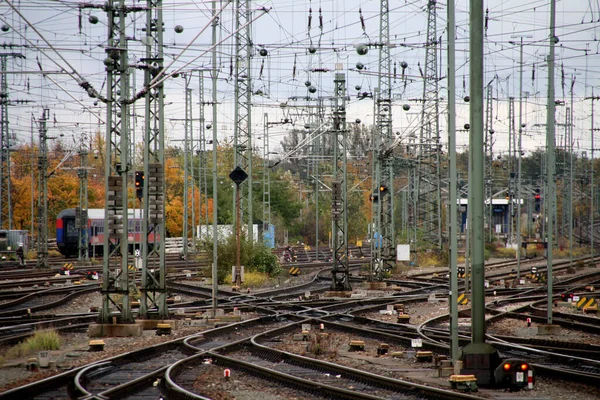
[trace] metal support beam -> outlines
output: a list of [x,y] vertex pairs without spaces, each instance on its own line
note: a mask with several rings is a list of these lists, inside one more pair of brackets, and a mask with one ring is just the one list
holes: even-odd
[[193,105],[192,94],[192,90],[189,86],[191,77],[187,75],[183,77],[186,81],[185,94],[185,113],[184,148],[184,175],[183,208],[183,256],[187,262],[189,251],[195,252],[194,227],[195,223],[194,206],[194,190],[193,145],[194,141],[193,134],[193,120],[192,111]]
[[484,236],[484,164],[483,141],[483,34],[483,0],[470,0],[470,69],[470,131],[469,152],[472,156],[472,167],[469,172],[471,177],[469,184],[469,209],[472,209],[472,223],[469,227],[472,231],[472,274],[471,343],[464,347],[462,353],[463,367],[461,374],[475,374],[478,385],[491,385],[494,381],[494,371],[500,362],[499,355],[493,346],[485,343],[485,290],[484,283],[485,279]]
[[105,208],[103,258],[102,308],[99,317],[99,323],[112,323],[113,311],[120,312],[117,320],[121,323],[133,323],[133,317],[131,312],[129,294],[128,253],[128,173],[130,168],[129,141],[129,104],[128,100],[129,88],[129,71],[126,28],[128,11],[124,0],[111,0],[106,5],[108,32],[105,63],[107,74],[107,86],[106,106],[107,110],[105,143],[107,147],[105,169]]
[[[142,274],[140,310],[140,316],[144,318],[150,317],[149,310],[156,309],[156,318],[163,319],[168,318],[166,279],[165,247],[164,242],[166,233],[165,224],[165,205],[164,154],[165,150],[164,119],[164,85],[160,84],[146,92],[144,98],[145,103],[144,162],[143,212],[142,235],[144,239],[142,250]],[[144,70],[144,84],[147,88],[154,79],[163,72],[164,61],[163,52],[163,35],[164,29],[162,0],[147,0],[145,40],[146,46],[146,54]]]
[[78,231],[78,260],[83,261],[89,261],[89,240],[88,217],[88,151],[86,147],[85,140],[83,140],[79,151],[80,161],[80,166],[77,170],[77,174],[79,178],[79,205],[75,223]]
[[390,149],[394,141],[392,126],[391,64],[389,34],[389,0],[382,0],[380,7],[379,63],[378,86],[378,92],[376,98],[376,120],[379,137],[380,154],[378,155],[376,177],[378,183],[375,192],[378,197],[376,219],[379,230],[375,231],[381,235],[380,245],[377,249],[377,257],[372,257],[372,264],[381,261],[381,265],[372,265],[378,280],[382,280],[384,272],[392,270],[395,266],[396,256],[396,249],[394,215],[394,202],[395,192],[394,188],[393,155],[380,149]]
[[553,319],[552,315],[553,301],[553,281],[553,229],[555,210],[555,127],[555,109],[554,76],[555,54],[555,45],[559,39],[555,36],[556,0],[551,0],[550,23],[549,33],[550,47],[548,58],[548,83],[546,132],[547,146],[547,168],[546,173],[547,191],[546,196],[547,236],[547,283],[548,287],[547,296],[547,323],[552,324]]
[[48,218],[47,214],[48,206],[48,170],[47,121],[50,115],[48,109],[44,109],[41,117],[39,121],[39,143],[38,166],[38,193],[37,216],[37,257],[36,268],[48,268],[48,228],[47,224]]
[[455,366],[459,358],[458,315],[458,270],[457,266],[458,250],[458,238],[459,233],[457,217],[458,208],[457,201],[457,174],[456,151],[456,94],[455,47],[456,43],[455,34],[456,30],[455,21],[455,6],[453,1],[449,1],[447,11],[447,33],[448,47],[447,51],[448,67],[448,140],[449,162],[449,225],[448,230],[450,250],[450,294],[449,298],[451,347],[451,358]]
[[442,233],[440,157],[441,146],[439,130],[439,105],[438,49],[436,0],[427,0],[427,31],[425,65],[422,72],[423,84],[423,103],[421,117],[421,125],[419,149],[417,151],[419,155],[419,161],[416,180],[418,195],[418,217],[424,240],[435,248],[442,250]]
[[333,126],[331,131],[333,148],[333,169],[332,192],[332,228],[333,258],[331,291],[350,291],[351,287],[349,279],[348,248],[347,191],[347,172],[346,168],[347,156],[347,151],[346,104],[345,74],[336,72],[334,82],[334,95],[332,112],[333,116]]
[[[234,135],[234,165],[243,169],[248,175],[248,179],[236,187],[236,191],[241,190],[240,201],[235,201],[234,208],[241,207],[235,213],[235,226],[241,225],[245,214],[248,220],[247,240],[251,243],[253,239],[253,214],[252,187],[253,183],[252,170],[251,111],[251,97],[252,93],[251,82],[251,67],[250,69],[252,47],[251,32],[252,27],[251,20],[251,0],[236,0],[235,17],[236,26],[235,41],[235,70],[234,74],[235,86]],[[245,207],[246,213],[242,212]]]
[[11,136],[9,130],[9,118],[8,107],[11,103],[8,87],[7,72],[8,57],[17,58],[25,58],[21,53],[0,53],[0,151],[0,229],[12,229],[12,225],[13,219],[12,215],[11,184]]

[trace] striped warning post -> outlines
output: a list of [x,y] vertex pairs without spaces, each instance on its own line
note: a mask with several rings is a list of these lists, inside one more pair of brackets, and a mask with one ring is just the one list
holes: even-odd
[[297,267],[293,267],[289,269],[289,274],[293,276],[298,276],[300,273],[300,269]]
[[128,270],[133,272],[137,271],[136,270],[135,266],[132,265],[128,265]]
[[584,296],[584,297],[579,298],[581,299],[577,302],[577,309],[584,309],[592,307],[596,305],[597,303],[595,298],[589,298]]
[[458,296],[457,303],[460,305],[464,305],[468,304],[468,296],[467,298],[466,294],[463,293]]

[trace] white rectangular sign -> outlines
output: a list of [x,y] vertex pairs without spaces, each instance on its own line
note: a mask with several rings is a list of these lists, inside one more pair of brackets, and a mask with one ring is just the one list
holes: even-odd
[[398,244],[397,247],[397,261],[410,261],[410,245],[406,244]]

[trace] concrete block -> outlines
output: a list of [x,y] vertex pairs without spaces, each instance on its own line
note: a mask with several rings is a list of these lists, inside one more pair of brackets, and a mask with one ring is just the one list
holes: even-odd
[[172,330],[173,330],[177,329],[178,325],[178,321],[176,320],[149,320],[139,319],[135,321],[135,323],[141,325],[143,330],[156,330],[159,324],[169,324]]
[[452,367],[440,367],[438,370],[439,376],[440,378],[449,377],[452,375],[454,375],[454,367],[450,366]]
[[556,335],[560,334],[561,330],[560,326],[559,325],[547,324],[541,324],[539,325],[538,326],[538,335]]
[[142,335],[143,330],[141,325],[135,324],[90,324],[88,331],[88,337],[138,337]]

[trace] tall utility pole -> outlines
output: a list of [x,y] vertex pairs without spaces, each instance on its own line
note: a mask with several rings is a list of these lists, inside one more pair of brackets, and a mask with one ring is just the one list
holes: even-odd
[[486,101],[485,126],[484,145],[485,149],[484,158],[487,156],[488,160],[486,163],[487,167],[484,181],[485,189],[487,189],[487,198],[489,199],[487,219],[489,235],[490,242],[493,235],[493,181],[493,165],[494,161],[493,156],[493,149],[494,139],[493,135],[495,132],[493,128],[493,110],[492,106],[493,102],[492,95],[492,85],[488,83],[486,95]]
[[[234,128],[234,167],[239,167],[247,173],[248,177],[245,181],[236,186],[236,191],[240,190],[239,196],[240,201],[234,203],[234,210],[239,207],[239,212],[235,212],[235,227],[242,224],[244,214],[242,211],[245,207],[248,220],[247,240],[252,243],[253,237],[252,163],[251,116],[251,98],[252,94],[251,81],[251,53],[252,49],[251,32],[251,0],[236,0],[235,17],[236,24],[235,45],[235,54],[234,89],[235,93]],[[238,198],[236,193],[234,199]]]
[[120,312],[118,319],[121,323],[133,323],[129,295],[128,251],[128,173],[131,165],[129,151],[130,146],[129,139],[129,72],[126,28],[128,11],[124,0],[110,0],[106,5],[108,32],[105,63],[107,74],[107,86],[106,106],[107,110],[105,142],[107,146],[105,168],[105,183],[106,187],[103,253],[103,262],[102,307],[98,321],[103,324],[112,323],[114,307]]
[[[590,153],[590,158],[592,161],[592,166],[590,169],[590,184],[592,188],[592,192],[590,196],[590,225],[594,230],[594,187],[595,189],[594,182],[594,135],[597,129],[594,129],[594,100],[599,100],[600,97],[594,97],[594,90],[592,87],[592,122],[591,120],[592,128],[592,132],[591,137],[592,139]],[[594,234],[592,233],[590,240],[590,248],[593,258],[594,254]]]
[[263,215],[262,219],[263,223],[263,237],[265,238],[269,237],[269,230],[271,222],[270,193],[270,178],[269,133],[268,113],[264,113],[263,138],[264,143],[263,148]]
[[218,149],[217,134],[217,105],[218,75],[219,67],[217,64],[217,37],[219,22],[217,15],[217,0],[212,0],[212,15],[213,19],[211,39],[211,43],[213,48],[211,56],[211,75],[212,103],[213,107],[212,112],[212,164],[213,208],[213,227],[212,231],[213,247],[213,259],[211,271],[212,281],[212,310],[213,316],[216,315],[216,311],[218,304],[217,293],[218,295],[218,263],[218,237],[217,233],[218,229],[218,182],[217,153]]
[[448,47],[447,51],[448,67],[448,140],[449,162],[449,199],[450,221],[448,230],[450,250],[450,294],[449,299],[451,346],[451,358],[455,366],[459,358],[458,317],[458,271],[457,267],[458,247],[458,237],[459,233],[457,217],[457,176],[456,153],[456,125],[455,102],[456,98],[455,45],[456,41],[455,36],[456,29],[455,22],[455,6],[453,1],[449,1],[447,11],[447,33]]
[[[208,197],[207,174],[206,141],[205,121],[206,123],[204,108],[205,104],[204,95],[204,70],[199,70],[199,95],[198,93],[199,104],[199,171],[198,185],[199,191],[199,205],[198,209],[199,221],[200,226],[204,225],[208,230]],[[202,231],[200,228],[200,236],[202,235]]]
[[[516,178],[517,190],[516,194],[517,198],[517,223],[516,227],[517,231],[517,281],[520,280],[521,246],[522,246],[521,223],[521,213],[522,193],[521,189],[522,183],[522,135],[525,124],[523,121],[523,71],[524,67],[523,60],[523,38],[528,36],[520,36],[519,83],[519,113],[518,136],[518,142],[517,147],[518,155],[517,176]],[[531,222],[531,218],[529,214],[527,220],[529,225]],[[530,207],[528,207],[528,214],[530,211]]]
[[[377,244],[376,249],[377,257],[371,257],[372,271],[376,272],[377,279],[382,281],[384,271],[390,271],[395,265],[396,252],[395,239],[395,228],[393,215],[395,194],[394,190],[393,155],[387,154],[386,149],[390,148],[394,140],[392,131],[391,64],[389,34],[389,0],[382,0],[380,8],[379,62],[378,81],[378,89],[376,97],[376,119],[378,138],[377,142],[378,148],[374,146],[376,175],[374,180],[377,184],[372,196],[377,196],[377,206],[373,214],[375,222],[372,231],[372,240]],[[379,234],[381,239],[375,237],[375,234]],[[382,265],[374,265],[380,261]]]
[[550,47],[548,58],[548,84],[547,107],[547,119],[546,123],[547,131],[547,166],[546,173],[547,191],[546,196],[547,236],[547,283],[548,287],[547,296],[547,324],[552,324],[553,290],[553,229],[555,209],[555,127],[555,101],[554,84],[555,44],[559,41],[555,34],[556,0],[551,0],[550,23],[549,33]]
[[347,150],[346,105],[345,75],[341,73],[336,73],[334,81],[333,116],[332,138],[333,150],[332,209],[333,230],[332,228],[333,258],[331,291],[350,291],[351,287],[349,279],[348,249],[347,190]]
[[0,53],[0,64],[1,68],[0,77],[0,229],[12,229],[12,219],[11,184],[11,174],[10,170],[11,166],[10,160],[11,144],[9,129],[8,107],[12,101],[9,98],[7,75],[7,63],[8,57],[19,58],[25,58],[21,53]]
[[38,169],[38,197],[37,218],[38,222],[37,227],[37,257],[36,268],[48,268],[48,227],[47,223],[48,219],[47,215],[48,205],[48,170],[47,121],[50,115],[47,108],[43,110],[42,116],[39,121],[39,134]]
[[[183,212],[183,257],[187,260],[189,251],[195,251],[194,228],[195,223],[194,210],[194,193],[193,158],[192,154],[194,141],[193,137],[192,110],[193,105],[192,96],[192,90],[189,86],[191,76],[185,76],[186,83],[185,86],[185,117],[184,152],[184,190],[183,195],[184,199]],[[189,242],[191,238],[191,245]]]
[[485,342],[485,292],[484,283],[485,279],[484,236],[484,195],[483,110],[484,97],[483,90],[483,0],[470,0],[469,20],[470,30],[470,43],[469,50],[470,64],[469,68],[470,82],[470,125],[469,154],[472,154],[472,164],[469,173],[471,178],[469,182],[469,207],[472,211],[472,223],[469,227],[472,231],[472,276],[471,343],[463,347],[462,353],[463,367],[460,374],[472,374],[476,376],[478,385],[491,385],[494,381],[494,370],[500,363],[499,353],[493,347]]
[[441,146],[439,130],[439,85],[437,48],[438,50],[436,0],[428,0],[427,9],[428,16],[425,64],[422,72],[423,84],[423,101],[420,136],[417,178],[418,204],[418,214],[425,240],[439,249],[442,249],[442,227],[440,173],[440,154]]
[[512,246],[515,241],[515,228],[514,224],[515,220],[515,198],[514,194],[515,190],[515,176],[513,160],[513,150],[517,147],[513,145],[513,143],[516,136],[515,121],[515,110],[514,97],[509,97],[509,116],[508,120],[509,126],[509,147],[508,156],[506,162],[508,162],[507,169],[509,173],[507,198],[509,199],[508,207],[509,213],[508,239],[508,243]]
[[150,89],[150,83],[164,72],[163,41],[163,33],[164,29],[162,11],[162,0],[147,0],[145,40],[146,46],[146,56],[144,60],[145,116],[144,158],[143,217],[142,231],[144,239],[142,249],[142,274],[140,310],[140,317],[148,318],[148,309],[156,308],[158,320],[168,318],[166,282],[166,270],[164,241],[166,236],[165,221],[165,203],[164,197],[165,189],[164,172],[165,159],[164,114],[164,87],[162,83]]
[[77,173],[79,180],[79,206],[77,210],[76,221],[75,221],[78,232],[78,260],[83,261],[89,261],[88,214],[88,152],[86,141],[82,141],[79,152],[80,160],[80,165],[77,169]]
[[[594,182],[594,147],[595,143],[594,139],[595,131],[598,130],[594,128],[594,100],[600,100],[598,96],[594,97],[593,89],[592,87],[591,106],[591,150],[590,154],[591,158],[590,179],[591,190],[590,203],[590,226],[594,229],[595,198],[594,189],[595,189]],[[594,234],[592,233],[590,237],[591,242],[590,245],[592,257],[595,255],[594,248]]]

